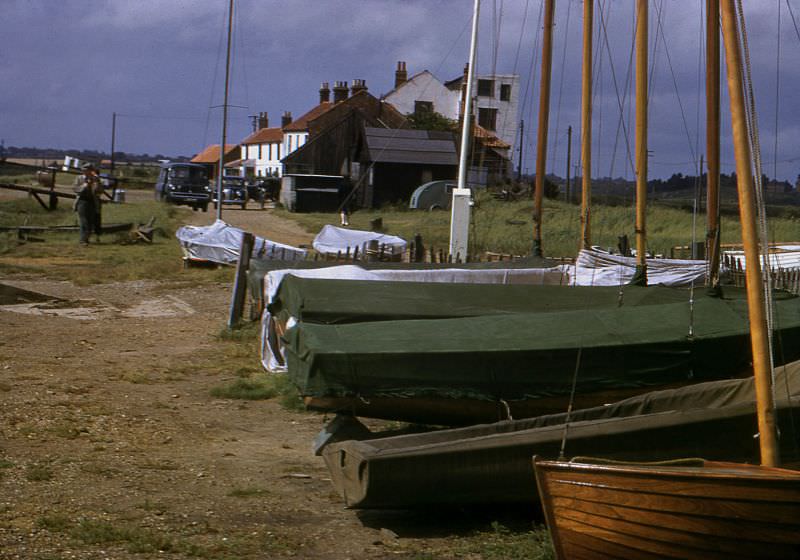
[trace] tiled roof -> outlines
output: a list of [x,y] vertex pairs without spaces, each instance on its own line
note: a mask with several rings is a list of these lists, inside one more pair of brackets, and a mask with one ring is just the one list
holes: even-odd
[[500,149],[510,149],[511,146],[486,129],[476,124],[473,127],[473,134],[475,138],[481,139],[483,144],[488,147]]
[[335,104],[331,102],[323,102],[318,105],[282,129],[285,132],[300,132],[307,131],[309,122],[331,109]]
[[274,127],[272,128],[264,128],[260,129],[249,136],[241,144],[260,144],[281,142],[283,138],[283,133],[282,128]]
[[[207,147],[190,160],[194,163],[218,163],[220,158],[219,148],[219,144],[215,144]],[[234,144],[226,144],[225,153],[227,155],[234,150],[238,148],[238,145]]]

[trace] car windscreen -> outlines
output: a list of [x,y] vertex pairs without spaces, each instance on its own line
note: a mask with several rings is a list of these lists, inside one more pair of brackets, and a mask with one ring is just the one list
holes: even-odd
[[207,174],[205,169],[192,167],[173,167],[170,171],[170,177],[174,179],[190,180],[194,182],[207,180]]

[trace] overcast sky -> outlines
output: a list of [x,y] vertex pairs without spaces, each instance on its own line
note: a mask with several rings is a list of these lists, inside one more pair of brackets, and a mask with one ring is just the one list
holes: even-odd
[[[149,154],[192,155],[206,145],[220,141],[227,0],[3,0],[0,22],[0,136],[6,145],[110,150],[112,113],[118,112],[116,150]],[[317,103],[320,83],[361,78],[378,97],[392,88],[396,63],[404,60],[411,75],[427,68],[442,80],[458,77],[467,59],[472,0],[236,0],[233,59],[229,141],[238,142],[250,132],[249,116],[265,110],[275,126],[285,110],[298,117]],[[703,54],[701,0],[655,0],[651,2],[650,61],[653,66],[650,113],[650,177],[665,177],[674,172],[694,173],[699,155],[705,152],[703,82],[699,72]],[[800,20],[800,0],[745,0],[765,173],[771,176],[777,159],[777,177],[794,181],[800,171],[799,132],[800,41],[788,9]],[[624,130],[631,130],[629,59],[633,35],[633,0],[602,0],[595,9],[596,50],[593,176],[631,176]],[[521,119],[525,119],[524,169],[534,168],[542,0],[482,0],[478,67],[481,72],[520,73]],[[566,174],[566,126],[573,126],[572,166],[578,164],[582,0],[557,0],[548,172]],[[733,170],[727,95],[723,99],[723,172]],[[626,124],[620,126],[620,103]],[[776,99],[778,127],[776,158]]]

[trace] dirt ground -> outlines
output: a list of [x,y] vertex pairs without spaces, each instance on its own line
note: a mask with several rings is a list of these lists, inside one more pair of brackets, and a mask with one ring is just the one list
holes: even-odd
[[[230,284],[218,284],[209,289],[142,281],[79,288],[67,282],[15,276],[1,282],[66,300],[50,307],[0,306],[0,553],[1,559],[252,558],[482,558],[481,554],[449,552],[459,537],[479,530],[494,517],[476,519],[473,513],[453,512],[446,523],[441,512],[358,512],[346,509],[331,485],[323,461],[311,453],[312,440],[327,420],[322,415],[284,410],[276,400],[247,401],[213,398],[210,389],[232,382],[237,375],[220,367],[218,355],[225,343],[218,336],[226,321],[230,297]],[[292,223],[276,219],[269,211],[225,209],[225,220],[282,243],[310,243],[311,236]],[[210,212],[187,214],[187,220],[199,224],[214,221]]]

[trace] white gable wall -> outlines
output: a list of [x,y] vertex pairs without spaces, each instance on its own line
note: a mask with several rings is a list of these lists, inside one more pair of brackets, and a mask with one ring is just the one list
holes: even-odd
[[416,101],[425,101],[433,103],[433,110],[452,120],[458,120],[459,112],[460,92],[450,90],[430,72],[426,70],[416,75],[384,97],[385,101],[389,102],[400,112],[404,114],[414,114]]

